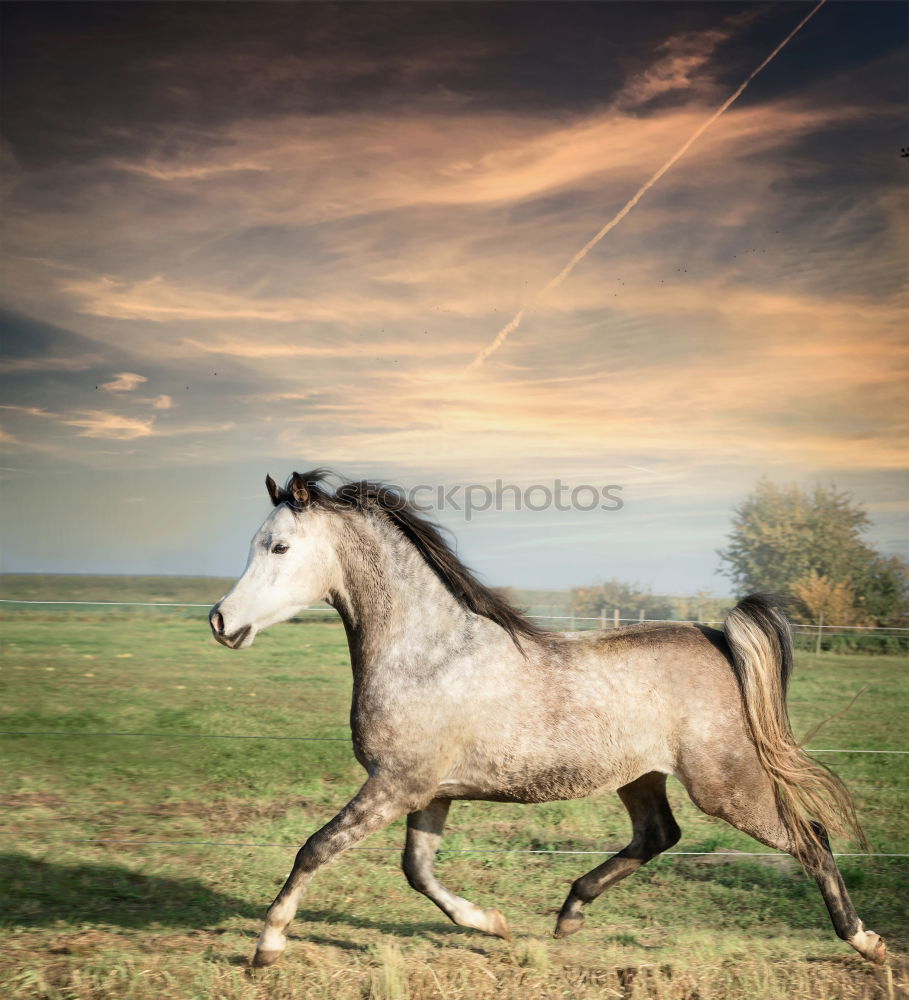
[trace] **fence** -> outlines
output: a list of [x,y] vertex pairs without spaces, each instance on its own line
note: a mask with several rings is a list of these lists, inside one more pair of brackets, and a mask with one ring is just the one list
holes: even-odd
[[[861,626],[791,622],[793,635],[797,648],[843,652],[861,651],[856,644],[861,640],[876,640],[880,649],[875,649],[873,645],[866,651],[909,653],[909,627],[889,626]],[[563,608],[550,608],[547,614],[542,607],[529,608],[527,617],[548,625],[554,630],[570,631],[607,629],[645,622],[674,622],[722,627],[722,619],[670,619],[648,618],[642,609],[633,617],[624,617],[621,609],[603,610],[596,616],[581,616],[565,612]],[[96,607],[108,609],[153,608],[210,609],[211,604],[179,602],[163,602],[0,599],[0,605],[66,608],[85,607]],[[337,613],[330,605],[303,608],[292,621],[337,620]],[[853,647],[848,646],[851,639]]]
[[[61,837],[43,838],[21,830],[0,829],[0,837],[6,836],[48,848],[57,845],[97,844],[130,847],[161,847],[176,848],[202,846],[289,850],[298,847],[296,843],[255,842],[234,840],[217,841],[181,839],[72,838]],[[350,742],[349,738],[246,734],[101,732],[39,731],[5,731],[0,731],[0,737],[26,738],[47,737],[93,738],[146,738],[172,740],[191,739],[236,740],[272,740],[306,742]],[[622,848],[618,846],[591,850],[540,848],[491,848],[481,847],[459,848],[438,848],[439,855],[474,855],[609,856]],[[725,857],[731,860],[755,857],[780,857],[779,851],[746,851],[728,849],[705,851],[665,851],[662,856],[674,858],[695,857]],[[812,754],[879,754],[903,756],[909,755],[909,750],[891,749],[812,749]],[[909,853],[864,851],[860,852],[834,852],[834,856],[841,858],[908,859]],[[400,847],[352,847],[351,851],[384,853],[400,853]],[[886,786],[892,791],[906,786]]]
[[[80,739],[98,739],[137,738],[175,740],[272,740],[294,742],[350,742],[350,737],[319,737],[266,734],[184,733],[99,732],[0,730],[0,737],[24,738],[61,737]],[[296,843],[255,842],[234,840],[217,841],[178,839],[71,838],[61,837],[44,838],[19,830],[0,829],[0,837],[7,836],[41,846],[89,844],[135,847],[161,847],[176,848],[202,846],[289,850],[298,847]],[[463,855],[609,856],[622,848],[618,846],[591,850],[540,848],[439,848],[437,854]],[[675,858],[694,857],[725,857],[731,860],[755,857],[780,857],[779,851],[746,851],[728,849],[705,851],[665,851],[662,856]],[[811,754],[877,754],[901,757],[909,756],[909,749],[810,749]],[[837,858],[908,859],[909,853],[864,851],[860,852],[833,852]],[[400,847],[352,847],[351,851],[384,853],[400,853]],[[908,786],[886,785],[887,790],[899,790]]]
[[[909,655],[909,627],[857,626],[792,622],[793,643],[796,649],[813,652],[854,653],[886,655]],[[649,621],[672,621],[676,619],[663,619],[647,618],[644,611],[638,611],[635,617],[625,617],[620,609],[602,610],[598,616],[581,616],[565,613],[564,609],[534,607],[528,616],[555,630],[571,631],[608,629]],[[723,620],[698,618],[683,620],[686,622],[721,627]]]
[[[868,651],[867,647],[858,650],[854,637],[877,639],[881,652],[903,652],[909,650],[909,629],[866,629],[837,625],[809,625],[795,622],[793,629],[797,646],[814,650]],[[349,742],[349,737],[326,737],[225,733],[80,732],[45,730],[0,730],[0,737],[18,739],[55,738],[98,738],[102,739],[137,738],[175,740],[280,740],[303,742]],[[163,608],[182,609],[195,614],[208,609],[210,605],[181,602],[142,602],[56,601],[0,599],[0,605],[25,608],[41,606],[59,610],[94,607],[114,610]],[[138,847],[166,846],[173,847],[204,845],[209,846],[267,848],[290,848],[297,845],[240,841],[214,841],[96,838],[42,840],[34,837],[27,837],[33,842],[50,846],[55,843],[115,844]],[[556,630],[607,629],[648,620],[641,611],[634,618],[623,617],[619,608],[609,613],[604,611],[597,617],[533,613],[529,616]],[[479,848],[443,849],[439,853],[459,854],[595,855],[608,855],[612,850],[568,850],[525,848]],[[846,749],[813,747],[810,752],[821,755],[866,754],[894,756],[899,759],[909,756],[909,750],[893,748]],[[666,853],[672,857],[721,855],[735,857],[772,856],[773,852],[720,851],[672,851]],[[325,606],[304,609],[295,621],[331,621],[338,617],[332,608]],[[837,855],[841,857],[906,859],[909,853],[861,852]],[[0,829],[0,836],[23,836],[22,831],[13,832]],[[400,848],[357,848],[364,851],[396,851]],[[886,784],[886,789],[897,790],[907,786]],[[700,624],[721,625],[719,621],[707,621]],[[854,638],[850,645],[846,641],[850,636]]]

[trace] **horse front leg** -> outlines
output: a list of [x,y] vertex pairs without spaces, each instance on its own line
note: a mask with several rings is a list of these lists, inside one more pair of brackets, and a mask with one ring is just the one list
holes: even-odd
[[291,873],[267,913],[265,923],[252,963],[255,968],[271,965],[279,959],[286,945],[285,931],[296,914],[300,898],[307,884],[318,869],[340,853],[354,845],[365,837],[389,824],[412,808],[401,787],[379,777],[370,777],[356,795],[332,820],[310,837],[298,852]]

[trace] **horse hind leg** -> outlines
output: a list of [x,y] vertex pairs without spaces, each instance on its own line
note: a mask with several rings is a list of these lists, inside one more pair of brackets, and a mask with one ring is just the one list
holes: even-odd
[[557,919],[555,937],[564,937],[576,932],[583,926],[584,918],[583,908],[608,888],[631,874],[654,857],[677,843],[681,833],[671,811],[666,794],[666,774],[651,772],[620,788],[618,793],[632,820],[632,840],[627,846],[609,859],[575,881]]
[[712,781],[701,778],[693,783],[683,779],[693,801],[705,813],[719,817],[766,846],[791,854],[815,880],[821,892],[836,934],[868,960],[881,964],[886,959],[886,944],[878,934],[865,928],[855,910],[830,847],[826,830],[819,823],[812,823],[818,842],[807,854],[796,847],[781,815],[771,780],[757,765],[744,770],[731,767]]
[[433,870],[433,864],[450,806],[450,800],[435,799],[426,808],[408,815],[406,840],[402,863],[404,872],[411,887],[426,896],[440,908],[455,924],[479,930],[511,941],[511,933],[504,915],[498,909],[483,909],[454,894],[438,881]]
[[886,943],[876,932],[865,929],[854,908],[831,850],[826,831],[820,824],[813,824],[820,846],[815,856],[805,867],[815,879],[820,889],[837,935],[849,944],[865,958],[882,965],[886,959]]

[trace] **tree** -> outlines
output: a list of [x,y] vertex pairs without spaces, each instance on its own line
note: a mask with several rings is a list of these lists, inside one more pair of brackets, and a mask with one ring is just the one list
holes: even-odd
[[637,584],[629,584],[615,579],[604,583],[571,589],[571,608],[573,613],[581,617],[598,617],[604,610],[610,618],[616,608],[623,618],[636,618],[642,610],[648,619],[668,619],[673,617],[673,607],[670,601],[653,593]]
[[873,552],[872,556],[861,569],[854,584],[857,595],[857,605],[871,618],[879,624],[887,624],[893,626],[906,625],[909,614],[909,566],[898,556],[887,557]]
[[815,602],[843,601],[844,587],[851,593],[854,617],[879,624],[893,624],[906,614],[909,592],[906,564],[900,558],[882,556],[860,538],[870,523],[867,513],[847,493],[818,485],[810,494],[793,485],[783,486],[762,479],[751,494],[735,509],[728,547],[718,553],[725,566],[720,570],[732,578],[739,593],[766,591],[797,596],[797,589],[810,593]]
[[855,597],[849,584],[845,582],[834,582],[812,570],[807,576],[792,585],[792,593],[804,607],[812,624],[845,625],[866,624],[858,620]]
[[680,596],[671,599],[674,613],[671,617],[681,621],[721,622],[727,612],[731,609],[732,604],[727,597],[715,597],[710,591],[702,589],[690,595]]

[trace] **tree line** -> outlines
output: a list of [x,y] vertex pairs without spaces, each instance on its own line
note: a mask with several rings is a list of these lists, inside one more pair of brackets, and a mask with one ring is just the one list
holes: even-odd
[[[727,546],[719,551],[720,571],[732,581],[737,598],[753,592],[769,592],[788,599],[792,616],[807,623],[870,627],[904,627],[909,625],[909,568],[901,557],[881,554],[861,536],[872,524],[866,510],[845,491],[819,485],[807,492],[794,485],[780,485],[764,479],[734,511]],[[647,618],[719,619],[730,603],[701,592],[685,599],[655,594],[641,585],[612,580],[571,590],[571,609],[578,616],[594,617],[620,608],[623,617],[637,617],[642,611]]]

